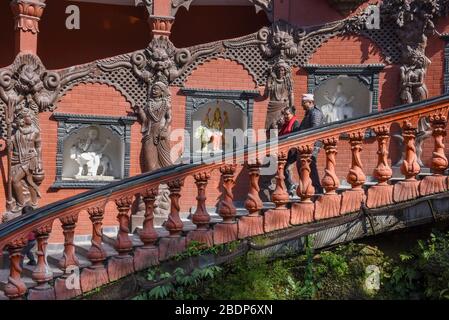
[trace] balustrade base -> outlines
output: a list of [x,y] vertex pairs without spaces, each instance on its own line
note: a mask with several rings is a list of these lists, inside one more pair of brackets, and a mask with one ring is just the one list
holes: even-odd
[[108,260],[107,269],[110,281],[114,281],[130,274],[134,272],[134,266],[133,257],[129,255],[125,255],[121,256],[115,256]]
[[209,247],[213,246],[213,231],[209,229],[207,230],[195,230],[188,233],[187,238],[187,244],[192,241],[195,241],[203,244],[207,247]]
[[368,208],[376,208],[393,204],[393,187],[394,186],[390,185],[385,184],[387,185],[375,185],[369,188],[367,192],[367,200],[366,204]]
[[365,193],[363,189],[352,189],[345,191],[342,195],[341,207],[340,214],[342,215],[351,213],[359,211],[361,207],[362,202],[366,202],[366,197]]
[[415,180],[405,180],[399,182],[394,185],[393,194],[393,198],[395,202],[401,202],[413,199],[418,197],[419,195],[419,181]]
[[238,223],[238,239],[242,239],[253,236],[259,235],[264,233],[263,228],[263,216],[259,215],[254,215],[256,216],[244,216],[239,218]]
[[290,227],[290,219],[291,213],[290,209],[286,208],[277,208],[275,209],[271,209],[265,212],[264,217],[264,229],[265,233],[277,230],[284,229]]
[[140,247],[135,250],[133,259],[134,267],[135,271],[139,271],[147,268],[151,266],[158,265],[159,263],[159,252],[158,247],[154,246],[150,246],[152,247]]
[[335,217],[340,215],[341,207],[341,195],[333,193],[335,194],[324,194],[318,198],[315,204],[315,211],[314,220],[316,221],[330,218]]
[[232,222],[234,223],[220,223],[215,225],[214,227],[213,236],[214,244],[216,245],[230,242],[234,241],[238,239],[238,226],[237,222]]
[[[80,280],[74,273],[72,276],[69,275],[66,277],[57,278],[55,281],[54,286],[56,300],[67,300],[82,294]],[[73,287],[73,289],[68,289],[71,288]]]
[[444,192],[448,190],[448,184],[447,177],[442,175],[431,175],[433,176],[428,176],[424,177],[422,181],[420,182],[419,189],[421,196]]
[[162,261],[166,260],[178,254],[183,252],[186,248],[186,238],[181,236],[177,236],[179,237],[165,237],[160,239],[159,242],[159,260]]
[[27,300],[55,300],[55,292],[54,288],[47,284],[45,285],[44,285],[29,289]]
[[90,268],[84,268],[81,273],[80,279],[81,285],[81,289],[84,294],[96,288],[106,284],[109,282],[109,279],[107,271],[102,265],[98,267]]
[[290,222],[292,225],[296,225],[308,223],[312,222],[314,218],[315,204],[312,202],[300,202],[298,203],[294,203],[292,204],[291,213],[291,217]]

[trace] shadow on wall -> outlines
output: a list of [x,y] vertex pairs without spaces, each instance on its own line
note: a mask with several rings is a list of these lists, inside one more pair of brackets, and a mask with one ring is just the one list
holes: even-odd
[[65,13],[67,6],[74,3],[52,0],[47,6],[43,17],[40,23],[38,54],[48,69],[56,69],[89,62],[99,59],[135,51],[147,47],[150,40],[150,31],[147,22],[147,13],[140,7],[107,5],[77,2],[76,4],[80,10],[80,30],[74,29],[70,30],[66,28],[66,20],[69,15]]
[[171,39],[175,46],[179,48],[215,41],[234,38],[254,33],[263,27],[271,24],[263,10],[256,14],[254,6],[198,6],[192,5],[188,12],[183,6],[177,11],[175,23],[172,28]]
[[9,1],[0,1],[0,38],[2,47],[0,50],[0,68],[10,65],[14,59],[15,47],[14,30],[14,26],[13,15],[11,10],[9,6]]

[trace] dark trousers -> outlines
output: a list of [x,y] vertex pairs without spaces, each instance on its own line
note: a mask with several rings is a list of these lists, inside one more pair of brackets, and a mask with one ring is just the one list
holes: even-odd
[[[298,171],[298,175],[300,173],[301,165],[300,161],[298,158],[298,151],[295,149],[291,149],[288,154],[287,161],[284,169],[285,181],[287,189],[291,194],[292,191],[295,195],[297,193],[291,189],[294,185],[298,185],[293,182],[292,176],[293,174],[291,170],[294,163],[296,163],[296,167]],[[321,185],[320,180],[319,174],[317,168],[317,155],[312,155],[311,162],[310,166],[311,170],[310,176],[311,174],[312,185],[314,186],[316,194],[323,194],[323,189]]]
[[[22,255],[27,257],[30,261],[36,261],[36,260],[32,251],[31,251],[36,244],[36,240],[29,240],[27,244],[23,249],[21,253],[22,253]],[[22,258],[21,265],[23,265],[23,256]]]

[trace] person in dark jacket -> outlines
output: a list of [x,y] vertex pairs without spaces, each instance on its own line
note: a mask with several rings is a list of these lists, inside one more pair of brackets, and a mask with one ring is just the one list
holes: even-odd
[[[284,123],[279,132],[279,136],[287,135],[293,132],[299,131],[300,127],[299,121],[295,115],[295,111],[294,107],[287,107],[282,112],[284,119]],[[294,193],[296,190],[296,186],[292,179],[292,175],[291,168],[292,164],[296,163],[298,155],[296,149],[289,150],[286,164],[284,168],[285,181],[287,189],[288,189],[290,194]]]
[[[299,129],[301,131],[309,129],[323,125],[324,116],[321,110],[315,105],[314,100],[314,94],[304,94],[302,97],[302,106],[305,112],[305,116],[301,122]],[[311,169],[311,175],[312,183],[315,189],[315,193],[319,194],[323,193],[323,189],[320,183],[320,179],[317,168],[317,157],[321,147],[321,142],[315,142],[314,149],[312,154]],[[300,168],[298,162],[298,173]]]
[[[22,258],[21,265],[23,265],[23,259],[26,255],[29,260],[27,264],[33,266],[37,265],[37,263],[34,255],[32,251],[33,248],[36,244],[36,240],[35,233],[31,231],[28,235],[28,241],[27,245],[23,248],[22,253],[23,257]],[[31,213],[34,209],[30,206],[25,206],[22,210],[22,215],[27,215]]]

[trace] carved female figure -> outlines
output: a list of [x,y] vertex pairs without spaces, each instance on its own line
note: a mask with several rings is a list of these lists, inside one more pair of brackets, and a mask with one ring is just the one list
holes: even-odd
[[167,85],[162,82],[157,82],[150,86],[148,104],[143,109],[140,105],[136,111],[142,123],[142,134],[143,154],[145,161],[145,167],[146,171],[152,171],[172,164],[170,153],[170,145],[169,136],[171,129],[171,124],[172,118],[170,93]]
[[223,128],[223,123],[221,115],[220,109],[217,107],[214,112],[213,119],[214,120],[210,121],[209,116],[211,109],[209,107],[206,117],[205,121],[205,125],[208,127],[211,132],[211,136],[212,148],[213,151],[217,151],[221,150],[222,146]]
[[282,118],[281,114],[285,107],[292,106],[293,104],[293,83],[291,77],[291,68],[285,61],[279,60],[273,67],[267,83],[267,91],[269,98],[269,100],[266,123],[265,125],[267,130],[278,128],[278,121]]

